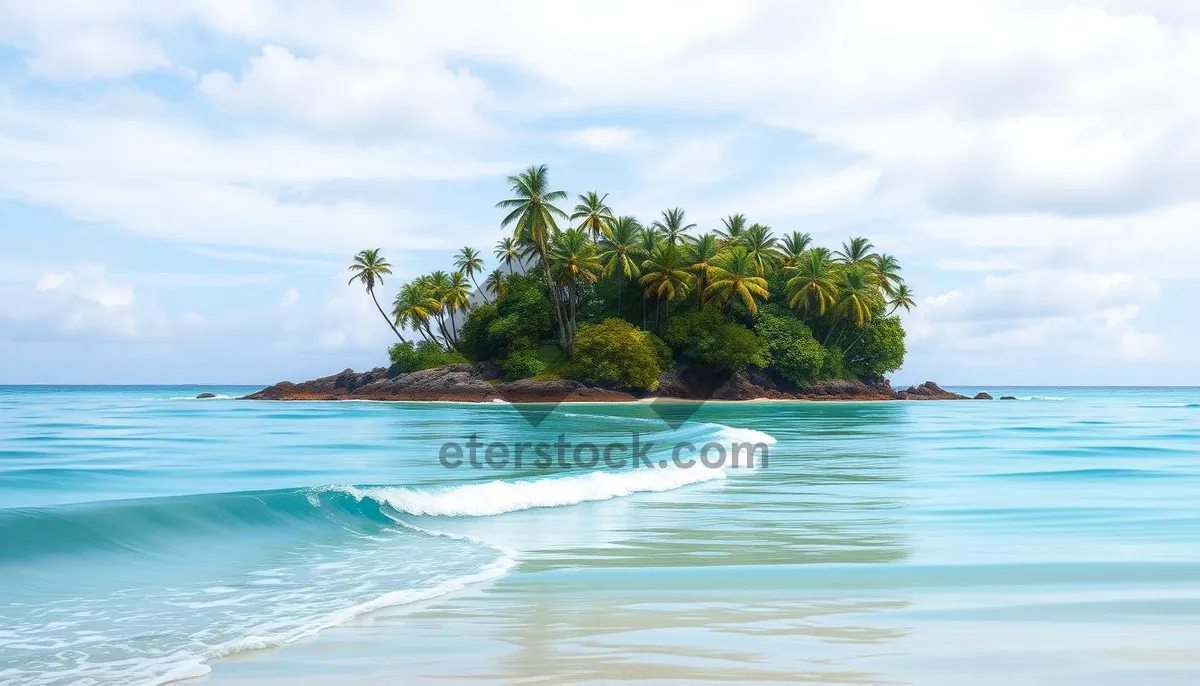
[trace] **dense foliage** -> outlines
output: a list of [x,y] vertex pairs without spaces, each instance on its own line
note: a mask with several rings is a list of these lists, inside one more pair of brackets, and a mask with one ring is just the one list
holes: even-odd
[[787,380],[799,386],[807,385],[821,378],[827,355],[826,349],[817,341],[808,327],[785,309],[774,303],[760,309],[756,318],[756,329],[766,345],[770,367],[774,368]]
[[[877,252],[867,238],[852,237],[835,250],[814,245],[811,235],[798,231],[777,235],[770,227],[733,213],[714,230],[702,234],[681,208],[671,208],[649,223],[613,212],[600,192],[582,193],[568,215],[565,192],[551,188],[544,164],[507,178],[513,195],[496,206],[505,212],[500,224],[512,232],[497,243],[493,254],[500,266],[485,275],[481,252],[466,246],[454,256],[455,271],[434,271],[401,285],[389,316],[379,304],[375,293],[392,267],[375,249],[358,253],[350,269],[401,341],[391,349],[394,371],[408,371],[464,359],[496,362],[510,379],[559,374],[633,388],[654,389],[659,372],[675,364],[700,366],[728,374],[751,366],[771,369],[797,386],[840,377],[876,377],[899,368],[905,356],[904,331],[896,312],[916,304],[893,256]],[[405,329],[420,337],[418,345],[405,341]]]
[[682,360],[701,363],[714,369],[733,372],[739,371],[750,365],[761,367],[767,366],[766,349],[760,337],[743,325],[725,320],[718,310],[701,308],[676,317],[666,325],[663,338],[677,353]]
[[388,351],[391,364],[390,370],[394,373],[405,373],[452,364],[467,362],[466,358],[457,351],[448,351],[436,344],[428,341],[424,341],[415,345],[411,342],[400,342],[393,345]]
[[650,390],[656,389],[664,360],[669,360],[669,349],[652,333],[641,331],[625,320],[612,318],[596,324],[582,326],[574,337],[574,375],[583,380],[594,382],[609,382],[623,387]]

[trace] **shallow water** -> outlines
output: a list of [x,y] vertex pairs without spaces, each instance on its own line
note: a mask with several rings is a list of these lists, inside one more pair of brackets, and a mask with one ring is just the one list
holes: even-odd
[[[1200,665],[1190,641],[1200,627],[1200,397],[1199,389],[974,389],[1024,398],[1018,401],[859,403],[711,403],[674,431],[646,405],[566,405],[531,422],[507,404],[287,403],[187,399],[204,390],[232,397],[252,389],[132,388],[0,388],[0,683],[151,683],[208,673],[213,681],[276,679],[281,682],[422,681],[577,683],[637,678],[655,681],[874,683],[1196,683]],[[444,467],[437,458],[447,441],[517,442],[630,442],[633,432],[654,445],[652,465],[617,469]],[[770,460],[753,468],[657,467],[675,445],[747,441],[766,444]]]

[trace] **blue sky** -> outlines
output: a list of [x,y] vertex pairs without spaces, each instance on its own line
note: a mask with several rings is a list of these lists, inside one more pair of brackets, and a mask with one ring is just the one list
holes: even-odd
[[1200,97],[1189,87],[1200,64],[1200,12],[1189,2],[693,2],[546,3],[293,2],[266,0],[0,2],[0,383],[263,383],[381,365],[391,335],[364,293],[346,285],[345,263],[361,247],[380,247],[397,268],[383,295],[420,271],[447,267],[456,248],[471,244],[489,257],[502,232],[494,203],[506,196],[505,175],[532,164],[549,164],[554,185],[574,194],[598,188],[618,213],[651,219],[664,207],[683,206],[702,229],[716,228],[719,217],[739,211],[780,231],[804,230],[828,246],[861,234],[899,258],[920,301],[906,318],[910,358],[894,381],[957,384],[1200,384],[1195,262],[1200,243]]

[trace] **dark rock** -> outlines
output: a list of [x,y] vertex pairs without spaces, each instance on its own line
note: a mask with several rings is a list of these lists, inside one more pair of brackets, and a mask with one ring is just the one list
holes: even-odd
[[765,388],[762,384],[772,385],[769,379],[757,376],[752,380],[747,371],[739,371],[731,376],[728,380],[714,391],[711,398],[721,400],[750,400],[764,398],[784,398],[795,397],[788,394],[783,394],[773,388]]
[[[492,362],[473,365],[459,364],[401,374],[382,367],[360,373],[348,369],[336,374],[301,383],[281,382],[245,397],[249,399],[287,400],[332,400],[355,399],[406,401],[445,401],[484,402],[499,400],[517,403],[600,402],[631,401],[647,394],[566,379],[501,381],[502,371]],[[669,370],[660,376],[657,396],[690,400],[751,400],[760,398],[818,400],[871,400],[963,398],[928,382],[897,393],[883,377],[861,380],[830,380],[799,389],[773,372],[753,368],[734,374],[692,365]]]
[[489,380],[499,380],[503,379],[504,375],[502,368],[496,363],[487,361],[476,363],[472,369],[475,374],[486,381]]
[[836,379],[822,382],[800,389],[798,397],[811,400],[892,400],[896,398],[896,394],[885,379],[874,379],[869,382],[861,380]]
[[349,397],[363,399],[386,400],[431,400],[477,402],[489,401],[500,397],[496,387],[474,373],[470,365],[456,364],[413,372],[393,378],[376,380],[357,387]]
[[725,372],[720,372],[696,365],[690,365],[672,368],[662,373],[659,378],[659,387],[656,394],[662,397],[697,400],[705,400],[713,397],[717,391],[730,381],[730,375]]
[[1018,399],[1014,396],[1002,396],[1001,395],[1000,400],[1016,400]]
[[637,399],[632,395],[621,391],[589,386],[579,381],[566,379],[540,380],[524,379],[500,384],[498,388],[503,399],[510,402],[522,403],[537,402],[597,402],[630,401]]
[[597,402],[634,400],[634,396],[625,392],[589,386],[580,382],[562,379],[542,381],[527,380],[498,384],[499,369],[494,366],[456,364],[398,375],[390,374],[388,369],[380,367],[368,372],[356,373],[348,369],[338,374],[301,383],[282,382],[244,397],[248,399],[288,400],[335,400],[354,399],[404,401],[441,401],[484,402],[500,399],[516,402],[561,402],[565,400]]
[[986,392],[981,392],[976,394],[973,399],[980,400],[992,400],[993,396]]
[[216,397],[215,393],[207,392],[202,392],[196,396],[196,399],[211,399]]
[[935,400],[958,399],[967,399],[966,396],[961,395],[947,391],[938,386],[935,382],[927,381],[917,386],[912,386],[896,394],[900,399],[915,400]]

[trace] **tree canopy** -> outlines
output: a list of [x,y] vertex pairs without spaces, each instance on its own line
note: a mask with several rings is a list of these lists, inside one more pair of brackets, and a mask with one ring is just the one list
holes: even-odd
[[[450,360],[494,361],[512,378],[549,373],[634,388],[654,389],[659,372],[675,364],[701,366],[729,374],[750,366],[767,368],[798,387],[832,377],[877,377],[900,368],[905,357],[904,330],[897,314],[910,311],[918,303],[895,256],[878,250],[869,238],[853,235],[832,248],[819,246],[811,233],[790,228],[782,233],[740,211],[714,221],[710,229],[690,219],[682,207],[670,207],[648,221],[614,211],[609,195],[596,190],[579,193],[569,215],[562,207],[571,196],[553,186],[547,165],[535,165],[507,178],[511,196],[498,202],[500,234],[490,250],[496,261],[488,266],[482,249],[466,245],[451,258],[454,269],[413,276],[398,287],[389,316],[375,296],[393,269],[378,249],[361,250],[350,265],[351,281],[362,285],[403,344],[392,347],[393,369],[409,370]],[[418,343],[406,343],[402,330],[418,335]]]

